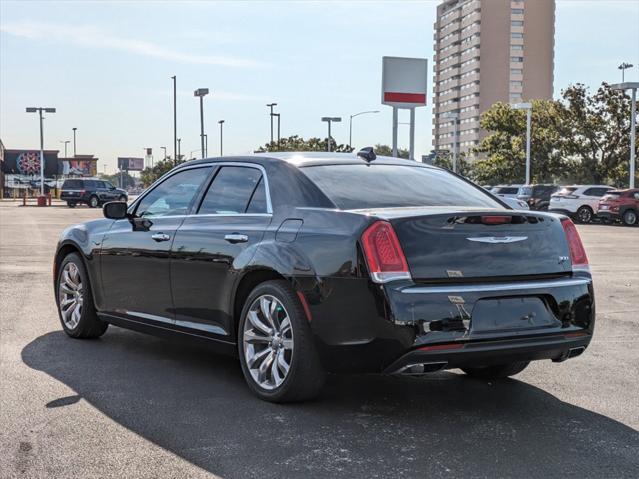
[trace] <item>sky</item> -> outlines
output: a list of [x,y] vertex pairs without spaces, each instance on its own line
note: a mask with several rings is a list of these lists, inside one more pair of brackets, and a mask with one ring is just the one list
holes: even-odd
[[[64,149],[63,140],[72,140],[72,128],[77,127],[77,154],[94,154],[100,158],[99,172],[115,172],[117,156],[143,156],[145,147],[152,147],[155,159],[163,157],[162,145],[173,151],[173,104],[171,76],[177,75],[178,137],[182,138],[183,155],[199,149],[199,104],[192,91],[200,87],[210,88],[211,94],[204,99],[206,132],[209,136],[209,157],[219,153],[219,119],[224,119],[224,154],[246,154],[269,141],[270,123],[266,103],[277,102],[282,136],[326,137],[326,124],[320,121],[321,116],[342,116],[343,122],[333,126],[332,134],[338,143],[348,143],[349,115],[366,110],[381,110],[378,114],[361,115],[353,120],[353,146],[358,147],[391,142],[391,108],[380,104],[382,56],[427,57],[432,72],[433,28],[437,1],[343,1],[337,2],[243,1],[29,1],[0,0],[0,138],[7,148],[39,148],[39,129],[36,115],[24,113],[27,106],[56,107],[58,112],[45,118],[45,149]],[[603,82],[621,82],[618,66],[623,60],[636,66],[626,72],[626,81],[639,81],[639,0],[557,0],[555,47],[555,97],[570,84],[583,83],[595,89]],[[427,154],[432,148],[431,101],[416,112],[416,155]],[[408,126],[400,123],[399,146],[408,147]],[[401,111],[400,122],[408,122],[408,111]]]

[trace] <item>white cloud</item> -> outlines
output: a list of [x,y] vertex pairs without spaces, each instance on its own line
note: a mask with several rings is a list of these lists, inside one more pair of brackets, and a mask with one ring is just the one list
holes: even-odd
[[216,55],[201,55],[182,52],[159,45],[152,42],[119,36],[92,26],[65,25],[33,22],[18,22],[0,26],[0,30],[7,34],[32,40],[60,41],[74,44],[83,47],[100,48],[123,51],[134,54],[166,60],[187,63],[253,68],[263,66],[265,64],[249,59]]

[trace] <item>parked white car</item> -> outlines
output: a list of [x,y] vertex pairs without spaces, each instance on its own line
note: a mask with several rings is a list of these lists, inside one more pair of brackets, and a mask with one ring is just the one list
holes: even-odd
[[528,204],[524,201],[519,199],[506,196],[500,196],[500,199],[507,204],[512,208],[518,210],[528,210],[530,209]]
[[552,212],[565,214],[573,218],[582,223],[590,223],[597,212],[599,200],[609,191],[615,189],[606,185],[573,185],[563,187],[556,193],[551,196],[548,211]]
[[524,194],[524,185],[516,184],[511,185],[498,185],[491,188],[491,193],[503,198],[517,198],[518,195]]

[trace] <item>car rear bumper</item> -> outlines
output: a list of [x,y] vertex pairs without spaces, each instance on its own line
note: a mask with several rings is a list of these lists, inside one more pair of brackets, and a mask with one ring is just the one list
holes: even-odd
[[592,336],[584,331],[574,331],[561,334],[546,335],[539,337],[494,340],[488,341],[461,341],[452,343],[419,347],[405,354],[395,361],[384,370],[386,374],[409,373],[413,371],[418,373],[450,368],[469,367],[479,367],[523,361],[528,361],[548,359],[559,362],[581,354],[589,344]]
[[604,219],[609,219],[613,220],[618,219],[622,216],[617,212],[613,212],[609,210],[600,210],[597,212],[597,216]]

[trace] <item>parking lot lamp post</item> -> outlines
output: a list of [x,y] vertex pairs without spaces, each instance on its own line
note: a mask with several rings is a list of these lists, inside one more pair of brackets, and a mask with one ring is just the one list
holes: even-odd
[[454,127],[453,144],[453,159],[452,164],[453,172],[457,172],[458,153],[459,133],[458,129],[459,117],[459,113],[450,111],[443,113],[443,117],[448,118],[453,120]]
[[177,138],[177,155],[176,159],[179,160],[181,160],[181,138]]
[[618,66],[618,70],[619,68],[622,72],[622,83],[626,82],[625,81],[625,70],[633,67],[635,65],[624,62],[622,64]]
[[331,150],[331,126],[333,122],[341,122],[341,117],[322,117],[320,121],[327,122],[328,126],[327,150],[329,153]]
[[40,135],[40,164],[41,196],[44,196],[44,157],[43,134],[43,111],[47,113],[56,113],[56,108],[34,107],[27,107],[26,110],[27,113],[39,113]]
[[526,173],[525,184],[529,185],[531,180],[530,176],[531,170],[531,127],[532,105],[531,103],[517,103],[510,106],[516,110],[526,110],[527,117],[526,140]]
[[636,118],[637,114],[636,109],[636,103],[637,89],[639,89],[639,82],[625,82],[627,83],[615,84],[610,86],[611,89],[624,91],[631,90],[631,111],[630,134],[630,164],[629,171],[630,175],[629,182],[629,188],[635,188],[636,156]]
[[202,158],[205,158],[206,154],[205,144],[204,125],[203,100],[204,96],[209,93],[209,88],[200,88],[194,91],[194,96],[199,97],[200,101],[200,109],[201,137],[201,144]]
[[274,139],[273,120],[274,113],[273,111],[273,107],[278,105],[276,104],[278,103],[270,103],[266,105],[270,110],[270,143],[272,144]]
[[168,159],[167,158],[167,148],[163,146],[161,147],[160,148],[164,150],[164,160]]
[[75,158],[76,156],[76,134],[77,128],[75,127],[72,128],[73,132],[73,154]]
[[361,115],[368,114],[374,114],[379,113],[379,110],[376,110],[372,111],[365,111],[350,115],[349,124],[349,147],[352,148],[352,126],[353,118],[354,118]]
[[276,117],[277,119],[277,146],[279,150],[280,144],[280,120],[281,114],[279,113],[273,113],[273,117]]
[[171,78],[173,81],[173,120],[174,126],[173,124],[174,134],[174,161],[178,156],[178,150],[177,143],[178,145],[177,134],[177,112],[176,108],[177,108],[176,104],[177,100],[176,99],[177,95],[176,84],[176,76],[172,76]]
[[220,126],[220,156],[223,156],[223,125],[225,121],[226,120],[219,120],[218,122]]
[[67,158],[67,146],[69,142],[70,144],[70,140],[64,140],[66,141],[61,141],[59,142],[64,144],[64,157]]

